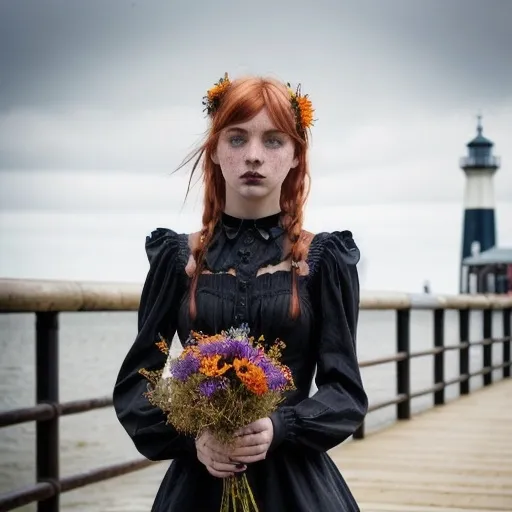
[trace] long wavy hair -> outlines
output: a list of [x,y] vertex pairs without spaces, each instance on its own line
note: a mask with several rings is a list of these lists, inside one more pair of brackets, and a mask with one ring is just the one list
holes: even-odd
[[[199,275],[203,272],[205,255],[214,233],[215,228],[221,217],[225,207],[225,183],[220,166],[213,162],[212,155],[217,146],[221,130],[231,125],[248,121],[265,108],[277,129],[290,136],[295,144],[295,154],[298,159],[298,165],[289,172],[281,187],[280,207],[283,214],[282,223],[289,239],[292,262],[298,263],[305,260],[307,256],[305,247],[300,237],[303,225],[304,207],[309,191],[310,178],[307,157],[309,138],[307,132],[299,134],[294,113],[291,107],[289,91],[284,84],[271,78],[248,77],[234,80],[226,91],[218,109],[214,114],[204,142],[180,165],[178,170],[195,159],[187,190],[188,194],[193,176],[202,160],[202,176],[204,187],[204,205],[200,235],[201,243],[195,245],[192,255],[196,263],[191,282],[189,311],[192,318],[196,317],[196,292]],[[298,298],[298,266],[294,264],[291,270],[292,299],[290,305],[290,316],[296,319],[300,313],[300,306]]]

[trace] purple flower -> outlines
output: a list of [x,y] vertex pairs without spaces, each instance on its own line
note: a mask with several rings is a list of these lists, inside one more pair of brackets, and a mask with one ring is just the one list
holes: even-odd
[[279,367],[276,367],[274,363],[265,357],[258,362],[258,366],[263,370],[266,376],[267,380],[267,384],[270,390],[277,391],[283,389],[288,383],[286,375],[282,371]]
[[227,388],[227,379],[222,378],[218,379],[213,378],[211,379],[207,379],[200,383],[199,387],[199,391],[204,397],[210,398],[216,391],[223,390]]
[[209,356],[218,354],[222,356],[226,359],[239,358],[244,358],[253,361],[259,356],[259,351],[246,340],[242,340],[226,338],[226,339],[205,344],[200,346],[201,355]]
[[241,359],[245,358],[251,361],[255,361],[260,354],[259,350],[252,346],[248,343],[240,342],[234,342],[236,343],[234,348],[235,356],[236,357]]
[[200,367],[200,363],[199,359],[192,354],[188,353],[183,358],[179,358],[173,361],[170,368],[171,373],[173,378],[182,382],[187,380],[190,376],[198,371]]

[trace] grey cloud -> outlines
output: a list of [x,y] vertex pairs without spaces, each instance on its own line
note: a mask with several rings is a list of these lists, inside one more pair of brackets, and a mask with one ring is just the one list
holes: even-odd
[[[435,190],[441,180],[459,180],[457,163],[474,131],[474,114],[482,108],[487,134],[497,143],[497,152],[505,163],[512,161],[507,145],[510,137],[512,90],[510,58],[512,2],[465,0],[426,2],[403,0],[357,0],[282,1],[260,0],[256,9],[253,3],[211,2],[123,1],[13,0],[0,4],[0,60],[3,72],[0,77],[0,170],[90,170],[145,173],[170,173],[201,137],[205,126],[200,99],[206,88],[227,69],[234,75],[250,72],[275,75],[293,82],[301,81],[312,96],[319,119],[314,129],[312,161],[320,178],[341,172],[365,172],[373,187],[379,168],[400,168],[406,177],[425,181],[424,197],[451,197],[458,189]],[[354,181],[364,192],[364,179]],[[396,200],[397,194],[384,194],[388,200]],[[432,162],[432,172],[423,171]]]
[[[461,96],[469,95],[476,96],[480,93],[487,97],[491,96],[495,98],[510,97],[512,89],[512,68],[509,48],[512,48],[512,32],[509,27],[512,17],[512,3],[507,0],[492,0],[485,2],[474,0],[439,1],[427,2],[397,0],[393,2],[371,2],[375,17],[381,30],[385,32],[403,59],[410,67],[411,73],[418,73],[428,84],[444,86],[448,89],[458,88]],[[440,89],[434,93],[442,98],[444,90]],[[438,75],[429,77],[432,72]]]
[[184,103],[196,101],[207,83],[222,73],[226,68],[286,74],[293,80],[307,78],[318,94],[347,85],[369,95],[383,90],[388,93],[412,91],[423,98],[466,97],[499,98],[511,92],[512,76],[508,48],[512,47],[512,34],[509,25],[512,14],[512,3],[507,1],[453,0],[449,2],[412,2],[405,0],[339,2],[334,0],[281,2],[235,3],[226,1],[185,3],[158,1],[149,2],[89,0],[85,2],[62,0],[12,0],[2,4],[0,20],[0,63],[9,72],[2,74],[0,107],[4,109],[19,105],[90,104],[112,106],[168,105],[177,93]]
[[[163,2],[138,4],[134,2],[114,0],[108,2],[92,0],[86,2],[58,0],[22,0],[4,2],[0,19],[0,60],[8,71],[2,78],[1,106],[7,108],[16,105],[30,106],[75,103],[82,104],[110,102],[118,93],[105,78],[105,71],[111,70],[113,75],[127,61],[132,60],[132,76],[138,74],[137,63],[142,52],[158,56],[164,72],[166,62],[165,53],[161,50],[171,47],[161,38],[167,34],[169,44],[172,40],[169,30],[173,30],[170,3],[166,9]],[[156,76],[146,76],[146,86]],[[146,91],[149,98],[153,91],[150,87]],[[155,83],[161,88],[161,79]]]
[[176,168],[192,148],[192,144],[199,141],[206,128],[199,106],[195,109],[177,106],[170,108],[135,110],[86,110],[75,109],[50,112],[18,109],[0,116],[0,169],[72,169],[100,169],[105,172],[120,170],[146,172]]
[[[1,210],[54,209],[62,211],[129,211],[135,208],[150,210],[180,207],[186,191],[186,180],[190,167],[171,177],[172,172],[192,148],[203,128],[202,119],[188,107],[112,115],[108,112],[84,113],[71,117],[53,118],[11,117],[9,123],[0,124],[0,139],[5,139],[15,155],[29,167],[34,154],[39,155],[38,165],[30,173],[14,167],[0,172],[0,206]],[[403,113],[396,119],[380,119],[337,130],[322,124],[315,131],[310,157],[313,180],[312,205],[453,201],[462,201],[463,174],[458,165],[459,157],[466,155],[466,144],[475,134],[476,120],[466,112],[453,112],[441,118],[424,108]],[[484,134],[495,142],[495,155],[502,157],[503,165],[496,178],[497,199],[503,201],[512,201],[512,174],[509,170],[512,154],[509,144],[512,107],[511,103],[484,120]],[[25,131],[25,139],[17,139],[14,133]],[[33,129],[33,134],[23,129],[23,123]]]

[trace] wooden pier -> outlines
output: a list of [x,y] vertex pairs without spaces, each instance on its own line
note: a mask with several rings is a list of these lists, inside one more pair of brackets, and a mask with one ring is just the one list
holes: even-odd
[[397,423],[385,430],[366,436],[364,442],[350,442],[332,451],[331,455],[344,475],[363,512],[512,512],[512,379],[506,379],[462,397],[445,405],[436,407],[413,417],[409,421]]

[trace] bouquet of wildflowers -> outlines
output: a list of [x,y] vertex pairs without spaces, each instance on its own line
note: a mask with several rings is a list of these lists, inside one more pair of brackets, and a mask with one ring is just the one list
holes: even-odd
[[[269,416],[283,399],[283,393],[294,388],[291,371],[280,362],[284,342],[277,340],[266,352],[262,344],[263,336],[257,341],[250,337],[247,324],[237,329],[233,328],[212,336],[192,332],[184,350],[177,358],[170,357],[168,343],[162,338],[156,345],[169,356],[163,369],[155,371],[139,370],[150,382],[146,395],[150,403],[158,407],[166,414],[168,422],[179,432],[199,437],[206,429],[221,442],[228,445],[233,441],[237,430],[261,418]],[[250,512],[258,510],[245,473],[240,478],[236,476],[225,479],[220,512],[229,512],[231,505],[234,511]]]

